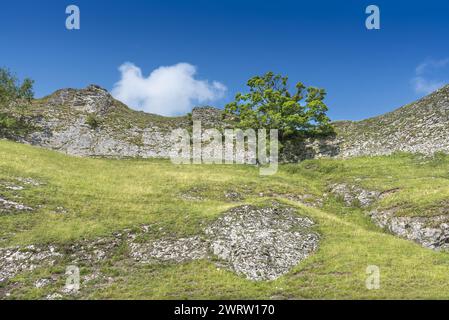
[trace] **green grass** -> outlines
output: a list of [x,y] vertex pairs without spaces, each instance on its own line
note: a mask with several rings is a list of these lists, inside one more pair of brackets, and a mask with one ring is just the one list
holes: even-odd
[[[17,191],[0,188],[0,196],[37,208],[34,212],[0,216],[0,247],[31,244],[64,243],[109,236],[113,232],[146,224],[158,226],[149,237],[158,238],[163,235],[183,236],[199,233],[204,225],[230,208],[244,203],[261,204],[268,200],[259,193],[288,194],[308,194],[321,198],[329,183],[342,182],[356,184],[365,188],[382,191],[399,188],[397,192],[375,204],[384,207],[400,207],[399,214],[410,215],[436,215],[447,203],[449,192],[449,157],[440,155],[431,158],[402,154],[387,157],[357,158],[346,160],[310,160],[298,164],[282,165],[277,175],[265,177],[259,175],[258,169],[250,166],[200,165],[173,165],[169,160],[122,160],[77,158],[46,150],[0,140],[0,183],[17,183],[17,177],[36,179],[44,184],[36,187],[25,185],[25,190]],[[270,282],[254,282],[217,267],[210,261],[196,261],[179,265],[171,264],[140,265],[127,258],[127,247],[118,248],[113,257],[101,265],[101,273],[113,281],[97,280],[83,287],[78,298],[139,298],[143,299],[254,298],[266,299],[275,298],[307,299],[312,298],[378,298],[449,298],[449,253],[433,251],[386,233],[373,225],[360,208],[347,208],[336,198],[328,197],[322,208],[312,208],[290,200],[277,199],[298,208],[298,212],[315,220],[321,237],[319,250],[281,278]],[[40,299],[62,285],[61,280],[47,287],[35,288],[33,284],[35,280],[64,273],[64,261],[54,266],[20,274],[10,281],[15,287],[12,298]],[[365,285],[367,265],[378,265],[381,273],[381,286],[379,290],[368,290]],[[237,191],[245,197],[241,202],[231,202],[223,195],[230,191]],[[92,272],[92,266],[85,265],[82,274]],[[63,207],[68,213],[58,213],[58,207]],[[187,199],[186,194],[196,197]]]

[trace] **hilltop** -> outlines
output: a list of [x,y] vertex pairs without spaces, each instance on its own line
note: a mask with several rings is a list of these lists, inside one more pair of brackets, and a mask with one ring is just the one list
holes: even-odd
[[417,101],[380,116],[356,122],[347,121],[336,123],[337,131],[341,140],[340,155],[344,157],[367,155],[383,155],[395,152],[403,152],[420,153],[428,155],[439,151],[444,152],[449,152],[449,85],[448,85]]
[[[150,158],[156,157],[167,158],[171,149],[170,132],[176,128],[190,128],[192,120],[201,120],[204,127],[216,127],[221,128],[227,125],[223,119],[221,110],[209,107],[195,108],[190,115],[175,117],[166,117],[135,111],[115,99],[104,89],[94,84],[84,89],[62,89],[42,99],[36,99],[26,111],[27,122],[32,124],[32,129],[25,132],[2,135],[11,139],[60,151],[71,155],[88,156],[135,157]],[[281,156],[282,160],[291,161],[324,157],[346,157],[369,155],[385,155],[400,151],[426,154],[430,155],[438,151],[449,152],[449,84],[424,98],[386,114],[357,122],[347,121],[335,122],[336,134],[330,137],[300,141],[291,141],[287,143]],[[15,115],[18,111],[3,106],[1,112]]]

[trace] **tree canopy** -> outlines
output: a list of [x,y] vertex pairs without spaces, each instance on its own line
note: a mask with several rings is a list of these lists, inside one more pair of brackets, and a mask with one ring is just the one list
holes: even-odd
[[29,101],[34,97],[33,87],[34,81],[28,78],[24,79],[21,84],[14,74],[12,74],[9,70],[4,68],[0,68],[0,104],[6,105],[14,101],[18,101],[25,100]]
[[225,109],[225,113],[238,118],[237,126],[241,128],[266,129],[278,129],[280,134],[280,139],[284,140],[291,137],[312,136],[333,132],[330,120],[326,114],[328,108],[324,102],[326,94],[325,90],[313,87],[306,87],[300,81],[296,84],[294,92],[289,92],[288,78],[280,75],[276,75],[271,71],[262,76],[255,76],[248,81],[249,92],[245,94],[239,93],[236,96],[234,101],[226,105]]

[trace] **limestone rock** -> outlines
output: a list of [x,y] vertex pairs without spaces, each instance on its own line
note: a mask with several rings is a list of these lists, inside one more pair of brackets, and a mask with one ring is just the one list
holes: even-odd
[[251,206],[241,206],[231,210],[206,227],[203,234],[187,238],[175,239],[166,238],[148,243],[142,243],[130,242],[130,248],[131,256],[137,261],[148,263],[155,261],[175,262],[179,263],[199,259],[211,259],[220,267],[225,267],[251,280],[273,280],[283,275],[318,248],[319,235],[311,230],[314,223],[310,218],[298,216],[292,208],[274,205],[269,207],[259,208]]
[[[8,138],[61,151],[72,155],[85,156],[136,157],[150,158],[155,157],[168,158],[172,150],[171,131],[180,128],[190,129],[193,121],[201,121],[203,129],[212,128],[221,129],[231,127],[221,110],[211,107],[199,107],[192,110],[191,117],[162,117],[132,110],[113,98],[105,89],[92,85],[84,89],[62,89],[45,98],[33,102],[32,114],[27,121],[33,125],[34,130],[20,136],[14,133],[4,135]],[[349,157],[367,155],[385,155],[400,151],[430,155],[438,151],[449,152],[449,85],[421,99],[387,114],[357,122],[349,121],[339,121],[334,123],[336,130],[336,135],[312,139],[310,138],[287,141],[280,156],[280,161],[295,162],[312,158],[335,157]],[[91,128],[86,120],[90,117],[96,117],[100,124],[98,128]],[[0,105],[1,112],[14,113],[14,110]]]
[[275,207],[260,208],[249,206],[242,206],[232,210],[219,219],[206,229],[206,233],[211,240],[210,246],[214,255],[223,260],[224,264],[239,274],[243,275],[252,280],[273,280],[286,273],[318,248],[319,235],[309,229],[315,224],[311,219],[294,214],[294,210],[289,208]]

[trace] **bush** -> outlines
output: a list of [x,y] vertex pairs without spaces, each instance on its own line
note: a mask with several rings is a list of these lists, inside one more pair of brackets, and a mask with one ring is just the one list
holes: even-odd
[[18,119],[10,115],[4,113],[0,113],[0,137],[14,138],[16,136],[21,136],[25,135],[30,132],[31,132],[37,129],[22,118]]
[[93,115],[88,115],[87,119],[86,120],[86,125],[87,123],[90,127],[90,128],[95,130],[96,129],[100,126],[101,123],[99,119],[98,119]]

